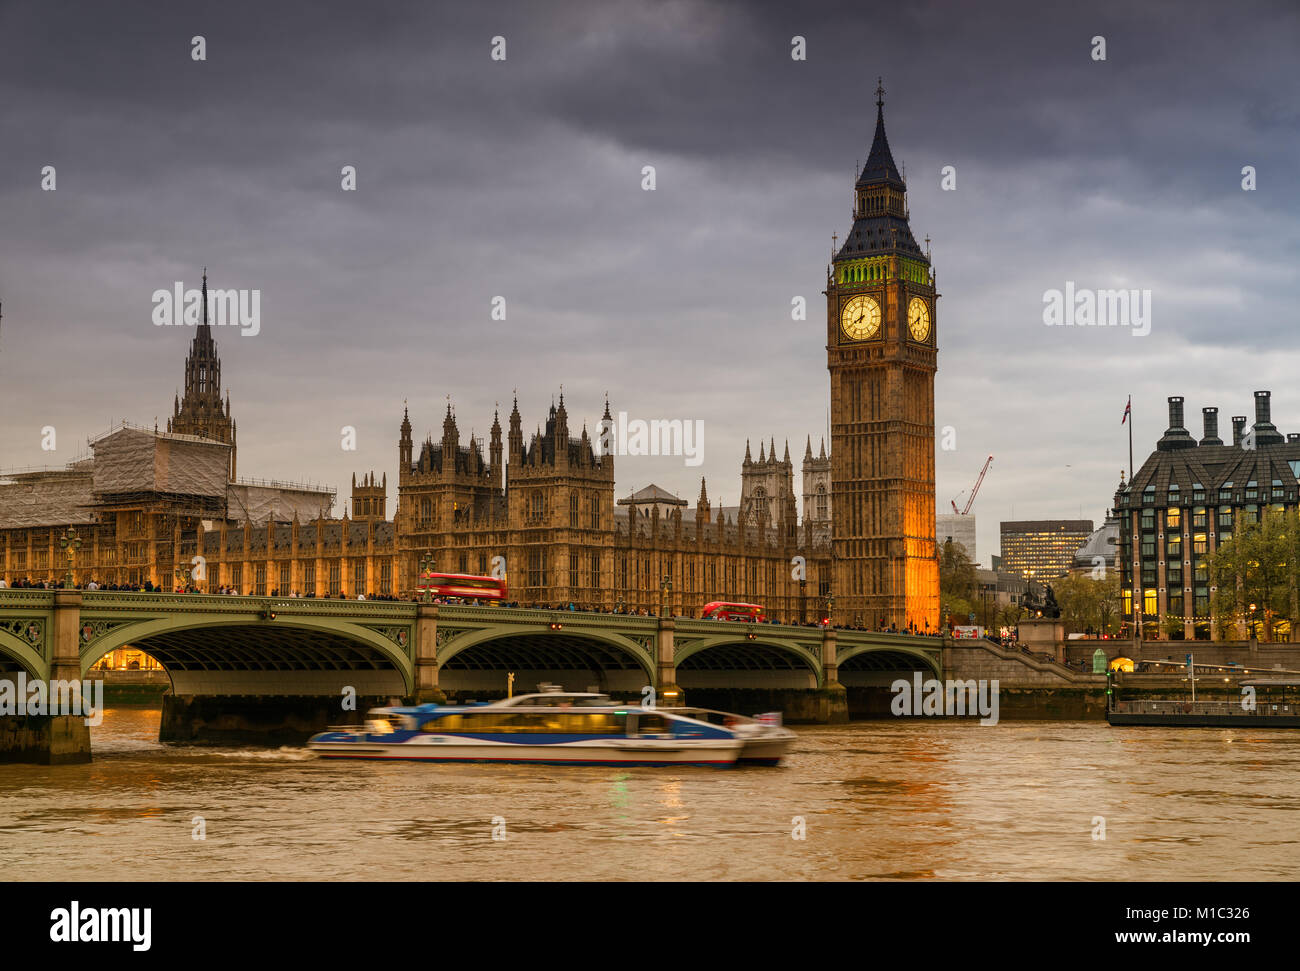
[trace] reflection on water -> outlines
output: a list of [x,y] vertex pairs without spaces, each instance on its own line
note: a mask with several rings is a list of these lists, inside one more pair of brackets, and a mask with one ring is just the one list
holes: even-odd
[[[118,708],[93,733],[95,762],[81,767],[0,766],[0,841],[10,874],[38,879],[544,879],[797,879],[1116,879],[1137,880],[1294,879],[1300,867],[1299,735],[1281,729],[1114,728],[1091,722],[873,722],[797,729],[800,739],[784,767],[735,770],[356,763],[323,762],[301,749],[217,749],[160,746],[157,709]],[[1105,817],[1106,841],[1092,839],[1096,816]],[[192,840],[195,817],[203,817],[207,839]],[[491,838],[496,816],[505,820],[505,840]],[[806,839],[792,839],[798,816],[804,821]]]

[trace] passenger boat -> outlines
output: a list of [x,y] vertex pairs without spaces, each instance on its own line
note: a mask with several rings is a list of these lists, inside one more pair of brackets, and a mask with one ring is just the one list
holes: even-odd
[[[698,765],[728,767],[742,761],[775,764],[794,736],[787,730],[735,715],[698,709],[651,709],[615,703],[605,694],[565,692],[553,689],[484,704],[372,708],[365,726],[336,727],[312,737],[306,744],[323,758],[344,759],[647,766]],[[716,722],[686,712],[716,716]]]
[[1113,726],[1171,726],[1194,727],[1285,728],[1300,728],[1300,706],[1294,698],[1295,689],[1300,686],[1300,679],[1255,678],[1237,682],[1238,690],[1252,689],[1251,704],[1244,703],[1243,698],[1194,700],[1185,698],[1173,699],[1149,698],[1138,700],[1119,700],[1113,697],[1106,713],[1107,722]]
[[658,710],[681,715],[695,720],[725,727],[735,731],[744,743],[741,753],[737,760],[739,765],[777,766],[797,738],[796,734],[782,726],[780,713],[769,713],[751,718],[731,713],[692,707],[674,707]]

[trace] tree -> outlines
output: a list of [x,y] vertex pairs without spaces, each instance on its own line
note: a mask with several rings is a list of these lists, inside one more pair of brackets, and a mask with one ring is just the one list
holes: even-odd
[[1279,621],[1290,622],[1293,618],[1300,549],[1300,515],[1293,509],[1288,511],[1266,510],[1259,521],[1241,527],[1211,555],[1209,566],[1212,581],[1216,588],[1213,599],[1214,611],[1219,616],[1221,629],[1232,619],[1250,626],[1252,637],[1261,627],[1266,640],[1271,640]]
[[1082,632],[1096,634],[1114,633],[1118,614],[1119,583],[1117,574],[1113,571],[1107,571],[1104,579],[1095,579],[1087,573],[1072,574],[1053,582],[1053,586],[1067,632]]
[[971,561],[964,545],[948,539],[940,548],[939,570],[941,605],[949,615],[959,616],[964,620],[972,613],[976,612],[975,606],[978,599],[978,587],[975,564]]
[[1024,617],[1026,613],[1026,609],[1022,604],[1016,603],[1008,603],[1001,610],[998,615],[998,620],[1001,625],[1013,629],[1017,628],[1019,623]]
[[1105,571],[1104,578],[1092,581],[1096,584],[1097,601],[1096,612],[1098,634],[1118,634],[1121,592],[1118,572],[1114,569]]

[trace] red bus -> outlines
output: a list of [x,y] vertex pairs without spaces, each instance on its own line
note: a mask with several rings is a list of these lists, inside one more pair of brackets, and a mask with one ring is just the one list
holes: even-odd
[[423,573],[419,585],[419,591],[427,591],[434,596],[439,596],[500,601],[507,599],[506,580],[488,576],[431,573]]
[[762,605],[746,603],[722,602],[711,602],[703,606],[702,619],[713,619],[742,621],[765,622]]

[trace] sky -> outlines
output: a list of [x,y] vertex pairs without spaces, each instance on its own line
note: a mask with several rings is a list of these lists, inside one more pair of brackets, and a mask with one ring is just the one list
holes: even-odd
[[[1267,388],[1282,432],[1300,430],[1300,336],[1296,316],[1300,254],[1300,8],[1293,3],[1099,3],[1049,10],[1042,3],[896,4],[709,2],[472,3],[3,3],[0,12],[0,469],[65,465],[118,421],[166,425],[193,328],[153,324],[155,290],[199,286],[260,291],[259,331],[214,328],[237,429],[241,475],[330,484],[345,498],[352,473],[387,473],[395,509],[398,428],[407,403],[417,439],[439,435],[449,395],[463,436],[486,436],[499,402],[503,423],[516,390],[527,437],[563,387],[572,433],[597,426],[607,392],[615,414],[704,422],[702,465],[676,457],[618,457],[617,495],[655,483],[693,502],[705,475],[711,501],[736,504],[746,441],[788,443],[795,462],[826,433],[829,399],[823,291],[832,235],[849,229],[853,183],[874,129],[877,77],[883,77],[888,140],[906,175],[913,235],[930,239],[938,285],[937,502],[941,510],[971,487],[987,455],[995,458],[975,504],[980,561],[996,551],[999,520],[1103,517],[1129,457],[1123,407],[1131,394],[1138,465],[1167,425],[1166,396],[1185,396],[1188,428],[1199,438],[1201,406],[1219,407],[1221,434]],[[1149,290],[1149,328],[1045,326],[1045,293],[1074,288]],[[355,166],[356,191],[342,189],[342,167]],[[791,319],[794,298],[807,300],[807,320]]]

